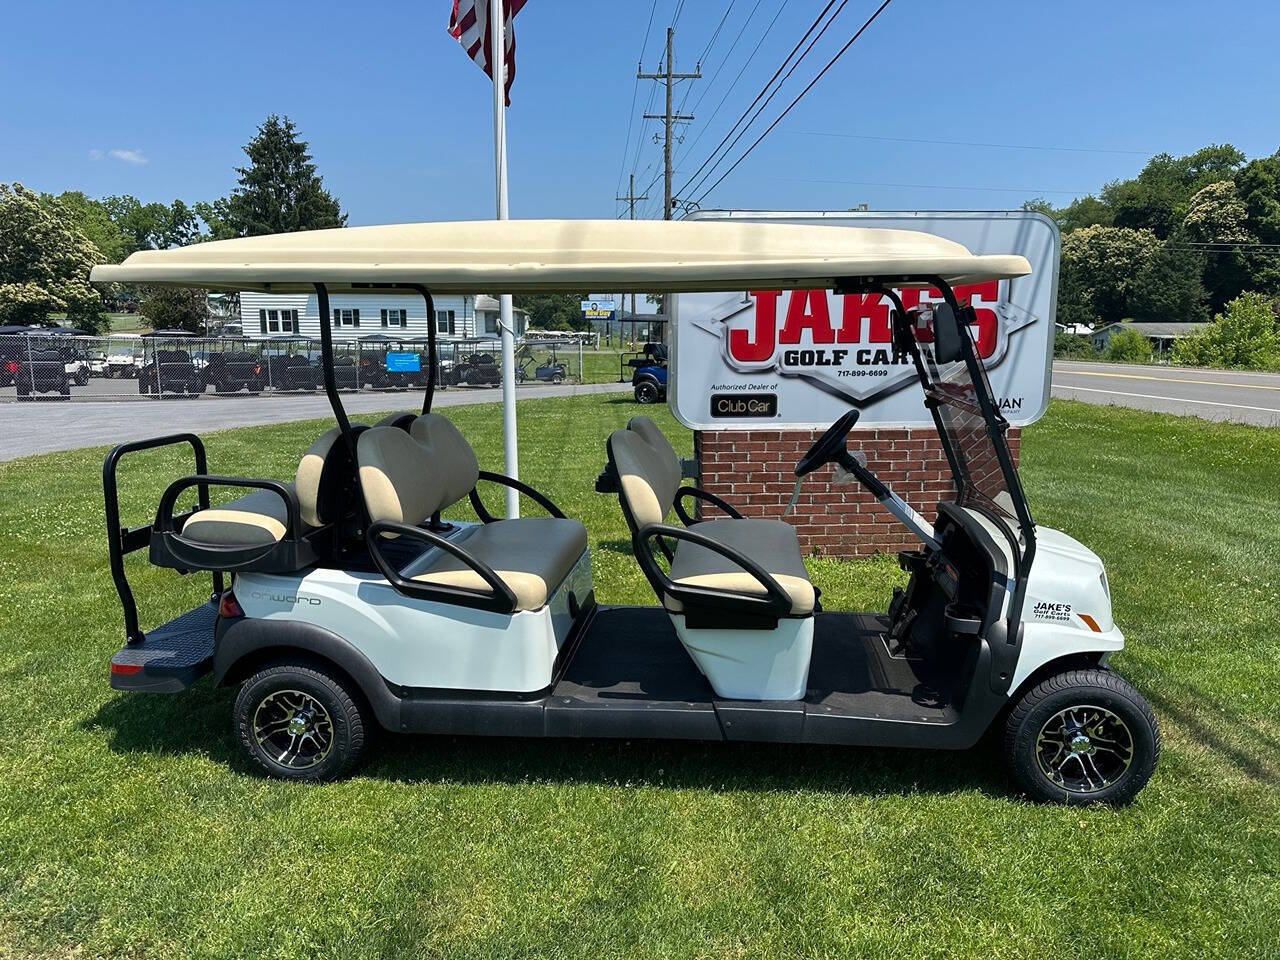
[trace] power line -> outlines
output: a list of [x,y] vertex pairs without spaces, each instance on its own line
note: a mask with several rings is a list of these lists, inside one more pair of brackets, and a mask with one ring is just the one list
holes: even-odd
[[[718,114],[731,94],[741,80],[743,75],[784,10],[789,0],[782,0],[773,18],[761,34],[751,52],[745,59],[737,74],[692,141],[681,149],[680,159],[689,154],[710,127],[710,123]],[[702,101],[713,86],[725,64],[729,62],[729,56],[736,47],[747,27],[761,4],[762,0],[757,0],[723,59],[693,105],[692,111],[696,114]]]
[[[752,8],[726,52],[711,79],[713,84],[732,54],[763,0],[757,0]],[[789,0],[782,0],[774,17],[756,45],[751,54],[744,63],[733,83],[713,112],[712,117],[723,105],[724,101],[735,86],[771,28],[778,19]],[[699,64],[705,60],[715,41],[722,29],[733,6],[732,0],[728,1],[725,12],[699,58]],[[700,140],[707,127],[703,126],[690,145],[681,147],[680,156],[687,155],[692,146]],[[692,90],[692,84],[686,88],[676,112],[683,113],[685,104]],[[651,189],[664,174],[660,170],[643,188],[645,194]],[[694,114],[705,97],[708,88],[704,88],[690,112]],[[656,198],[645,209],[646,216],[656,211],[658,202]],[[651,97],[645,108],[645,113],[650,110],[652,102],[652,90]],[[622,182],[620,174],[619,184]]]
[[[630,151],[632,130],[635,117],[635,106],[639,83],[638,75],[633,83],[633,91],[629,117],[628,128],[616,189],[620,190],[623,175],[626,169],[627,156]],[[640,55],[637,70],[638,74],[642,65],[656,9],[657,0],[653,0]],[[635,162],[631,167],[634,173]]]
[[718,37],[723,27],[732,8],[733,4],[732,0],[727,0],[726,4],[725,11],[698,59],[698,63],[705,62],[707,55]]
[[741,163],[785,117],[860,37],[890,4],[893,0],[884,0],[873,13],[869,16],[852,36],[768,127],[709,188],[701,193],[694,203],[698,204],[740,165]]
[[865,181],[844,179],[774,177],[770,179],[791,182],[825,184],[843,184],[865,186],[920,189],[964,190],[988,192],[1010,192],[1031,195],[1050,193],[1073,195],[1079,195],[1087,191],[1075,190],[1022,187],[995,187],[979,186]]
[[[717,155],[734,134],[742,122],[771,87],[790,62],[800,48],[835,4],[837,0],[828,0],[827,4],[814,20],[804,34],[787,55],[772,76],[763,86],[752,101],[735,122],[717,146],[698,168],[681,189],[679,193],[684,193],[690,185]],[[841,10],[847,4],[848,0],[840,0],[840,6],[822,28],[822,30],[814,40],[814,43],[830,25]],[[743,132],[754,122],[755,117],[751,118]],[[775,90],[769,94],[769,100],[777,92]],[[801,59],[810,51],[807,49]],[[768,99],[764,102],[767,106]],[[732,149],[733,143],[728,148]],[[811,43],[809,49],[813,49]],[[758,110],[756,116],[760,115]],[[801,61],[797,60],[796,65]]]
[[1159,151],[1149,151],[1118,149],[995,143],[932,139],[893,137],[818,131],[795,131],[789,130],[783,132],[797,135],[918,144],[1046,151],[1137,155],[1144,156],[1151,156]]

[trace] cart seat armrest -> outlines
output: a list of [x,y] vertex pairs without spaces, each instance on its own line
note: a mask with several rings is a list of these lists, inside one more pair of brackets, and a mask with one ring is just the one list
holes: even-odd
[[[763,608],[765,612],[778,616],[786,615],[793,608],[790,596],[770,573],[753,560],[735,549],[720,543],[691,529],[664,524],[649,524],[637,533],[638,544],[644,551],[661,591],[685,602],[711,599],[720,601],[731,599],[736,603]],[[660,537],[666,537],[695,544],[723,556],[757,580],[765,590],[766,597],[709,587],[702,587],[677,584],[653,562],[648,542]]]
[[[545,495],[519,480],[495,472],[479,470],[478,479],[495,483],[512,488],[534,500],[554,518],[565,519],[565,514]],[[471,503],[477,514],[483,522],[489,523],[499,519],[491,514],[484,505],[475,488],[469,494]]]
[[[461,545],[420,527],[391,521],[380,520],[371,523],[366,532],[366,541],[371,557],[381,573],[397,591],[407,596],[433,601],[459,604],[511,614],[518,608],[518,600],[514,592],[488,564],[473,555]],[[460,560],[479,575],[490,588],[488,592],[463,587],[428,583],[407,578],[382,553],[380,542],[384,534],[392,534],[417,540],[445,551]]]
[[692,526],[699,521],[688,514],[683,504],[683,499],[690,498],[709,503],[713,505],[733,519],[743,519],[743,515],[730,504],[721,498],[703,489],[692,486],[684,486],[677,490],[674,502],[674,508],[677,515],[686,527]]

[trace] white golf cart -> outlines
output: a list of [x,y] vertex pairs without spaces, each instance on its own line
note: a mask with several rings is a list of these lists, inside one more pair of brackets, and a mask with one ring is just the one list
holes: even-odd
[[[1028,274],[1022,256],[974,256],[960,244],[913,231],[735,222],[510,221],[369,227],[260,237],[133,254],[122,265],[95,267],[93,280],[278,292],[314,291],[322,319],[332,291],[415,290],[431,315],[433,292],[712,291],[811,287],[880,294],[894,303],[894,344],[911,358],[954,476],[954,494],[931,524],[888,489],[847,445],[859,410],[842,415],[795,466],[798,479],[831,464],[852,474],[919,538],[920,547],[899,557],[910,579],[885,612],[824,612],[791,526],[780,519],[744,519],[732,504],[681,482],[681,463],[660,431],[644,417],[604,439],[598,490],[616,493],[657,606],[606,608],[595,604],[586,529],[526,484],[480,469],[472,449],[448,419],[432,411],[435,342],[422,409],[367,426],[349,421],[337,390],[331,330],[321,323],[323,380],[337,422],[302,454],[294,482],[211,475],[200,438],[183,433],[116,447],[103,465],[111,566],[124,608],[127,643],[111,660],[111,684],[121,690],[180,692],[210,670],[215,683],[239,686],[234,720],[248,755],[275,777],[329,779],[351,770],[375,725],[394,731],[512,736],[704,739],[967,749],[999,723],[1010,772],[1029,795],[1064,802],[1127,802],[1147,783],[1160,751],[1155,719],[1141,696],[1104,664],[1121,645],[1102,564],[1091,551],[1062,533],[1034,526],[971,335],[972,308],[955,300],[952,285]],[[124,568],[124,555],[146,547],[152,563],[181,571],[213,571],[211,601],[151,631],[142,632]],[[126,453],[178,443],[192,446],[196,472],[169,485],[150,524],[131,528],[120,523],[115,470]],[[481,481],[513,486],[549,515],[515,519],[492,517],[475,491]],[[908,286],[935,287],[946,302],[909,313],[894,291]],[[482,522],[448,521],[441,515],[467,497]],[[212,507],[208,489],[225,485],[252,491]],[[178,498],[194,488],[197,504],[179,511]]]

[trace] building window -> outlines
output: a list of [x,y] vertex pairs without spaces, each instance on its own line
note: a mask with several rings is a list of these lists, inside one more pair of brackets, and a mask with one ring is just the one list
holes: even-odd
[[451,310],[438,310],[435,312],[436,328],[436,332],[439,334],[451,335],[456,333],[455,319],[455,311]]
[[335,308],[333,311],[333,327],[353,327],[358,328],[360,325],[360,313],[359,309],[341,309]]
[[275,310],[259,309],[259,324],[260,332],[264,334],[271,333],[289,333],[296,332],[298,328],[298,313],[297,309],[287,310]]
[[496,334],[498,331],[498,314],[491,312],[485,312],[484,317],[484,333]]
[[389,326],[403,328],[407,326],[407,311],[404,309],[382,309],[380,313],[381,317],[381,326],[385,328]]

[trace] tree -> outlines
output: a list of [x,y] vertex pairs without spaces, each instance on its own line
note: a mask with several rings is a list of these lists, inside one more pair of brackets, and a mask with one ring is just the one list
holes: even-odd
[[18,183],[11,185],[0,183],[0,324],[35,324],[47,322],[49,312],[65,312],[69,323],[96,333],[105,323],[101,298],[89,282],[89,269],[103,258],[62,204],[43,198]]
[[1151,159],[1135,179],[1107,183],[1102,190],[1102,199],[1113,211],[1114,226],[1151,230],[1161,239],[1169,238],[1183,221],[1191,197],[1202,188],[1217,181],[1231,179],[1244,163],[1245,157],[1239,150],[1229,144],[1211,145],[1191,154],[1176,158],[1162,152]]
[[1143,333],[1131,326],[1127,325],[1110,336],[1103,354],[1107,361],[1131,363],[1145,363],[1150,360],[1152,351],[1151,343]]
[[207,291],[198,289],[159,287],[147,287],[142,290],[139,312],[146,326],[152,329],[180,329],[195,333],[203,333],[209,315]]
[[561,294],[536,294],[532,295],[518,295],[513,298],[515,306],[525,311],[528,316],[530,328],[546,330],[577,330],[586,329],[587,325],[582,316],[580,302],[586,295],[576,296]]
[[138,250],[149,249],[164,249],[190,244],[199,232],[196,214],[181,200],[176,199],[169,205],[157,202],[143,204],[132,195],[109,197],[100,202],[121,234],[125,256]]
[[1095,226],[1113,226],[1114,214],[1108,204],[1091,194],[1073,201],[1066,207],[1056,211],[1055,217],[1063,234],[1086,227]]
[[205,225],[208,233],[202,233],[196,238],[197,242],[205,240],[217,240],[235,238],[238,234],[231,220],[229,198],[219,198],[212,202],[200,201],[194,204],[195,213]]
[[1202,280],[1205,268],[1205,256],[1197,251],[1175,246],[1166,246],[1154,250],[1149,258],[1141,264],[1129,287],[1127,315],[1141,321],[1202,322],[1208,319],[1207,296]]
[[1259,253],[1252,247],[1258,240],[1248,227],[1248,212],[1234,181],[1221,181],[1202,188],[1192,197],[1178,237],[1190,243],[1209,246],[1205,247],[1204,284],[1208,292],[1211,308],[1218,310],[1245,289],[1259,266]]
[[112,219],[110,213],[102,202],[91,198],[79,191],[66,191],[55,197],[47,194],[43,195],[43,199],[59,203],[69,214],[80,229],[101,254],[104,262],[119,263],[127,253],[123,233]]
[[1058,313],[1059,321],[1065,324],[1082,323],[1092,325],[1116,322],[1128,316],[1134,296],[1135,281],[1161,245],[1152,231],[1115,227],[1091,226],[1072,232],[1063,238]]
[[1280,369],[1280,336],[1273,301],[1257,292],[1247,292],[1233,299],[1210,324],[1193,336],[1180,341],[1175,345],[1173,357],[1176,363],[1201,366],[1253,369]]
[[326,190],[308,151],[308,144],[299,138],[293,122],[287,117],[272,115],[267,117],[255,136],[244,148],[250,162],[249,167],[238,167],[239,185],[226,201],[201,207],[201,216],[215,230],[222,228],[236,236],[249,236],[345,226],[346,216],[341,211],[339,202]]

